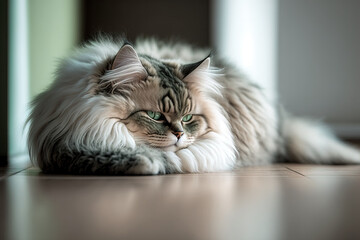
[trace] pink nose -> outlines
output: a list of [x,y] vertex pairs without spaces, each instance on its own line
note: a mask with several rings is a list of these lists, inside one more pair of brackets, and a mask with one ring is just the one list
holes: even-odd
[[174,134],[178,139],[182,138],[180,137],[185,133],[182,131],[176,131],[171,133]]

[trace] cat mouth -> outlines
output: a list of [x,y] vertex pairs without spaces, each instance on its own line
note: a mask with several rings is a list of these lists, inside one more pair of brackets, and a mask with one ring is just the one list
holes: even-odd
[[177,143],[179,142],[176,142],[176,143],[163,147],[160,148],[164,151],[168,151],[175,152],[182,149],[187,148],[187,146],[180,146],[182,145]]
[[174,151],[178,150],[179,147],[178,147],[176,143],[174,144],[173,144],[166,146],[160,147],[162,150],[167,151]]
[[177,141],[173,143],[168,145],[163,146],[155,145],[150,144],[150,146],[160,149],[164,151],[172,151],[174,152],[185,147],[182,146],[180,146],[184,144],[182,144],[178,141]]

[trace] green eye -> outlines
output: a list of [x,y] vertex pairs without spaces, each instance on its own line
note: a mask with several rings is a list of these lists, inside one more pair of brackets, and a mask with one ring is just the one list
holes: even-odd
[[162,114],[159,112],[147,111],[148,116],[153,119],[156,120],[158,120],[162,118]]
[[191,120],[192,118],[192,114],[187,114],[189,115],[185,115],[182,119],[183,122],[187,122]]

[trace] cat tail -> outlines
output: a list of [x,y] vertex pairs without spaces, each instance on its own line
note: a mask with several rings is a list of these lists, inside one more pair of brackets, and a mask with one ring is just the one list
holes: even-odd
[[324,125],[318,122],[305,119],[297,118],[290,116],[286,116],[283,123],[283,132],[285,147],[285,153],[286,159],[292,162],[326,164],[360,164],[360,150],[347,144],[339,139]]

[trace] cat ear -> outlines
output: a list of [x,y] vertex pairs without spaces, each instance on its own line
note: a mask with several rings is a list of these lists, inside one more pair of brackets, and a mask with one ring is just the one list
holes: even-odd
[[203,60],[196,63],[184,65],[179,69],[182,71],[184,77],[182,81],[187,84],[188,88],[192,91],[198,93],[216,94],[217,95],[221,94],[220,90],[221,86],[215,78],[216,74],[215,72],[209,71],[210,65],[210,57],[208,56]]
[[135,50],[130,44],[126,43],[125,43],[118,52],[115,57],[113,61],[111,66],[111,70],[113,70],[121,67],[125,67],[129,65],[142,67],[141,63],[137,54]]
[[210,66],[210,56],[209,56],[204,59],[198,62],[184,65],[181,67],[181,71],[184,77],[184,79],[193,72],[198,71],[206,71]]
[[116,55],[111,65],[109,70],[101,77],[100,88],[109,89],[113,91],[122,87],[129,84],[138,83],[142,80],[147,79],[147,71],[143,66],[134,48],[128,44],[124,44],[121,48]]

